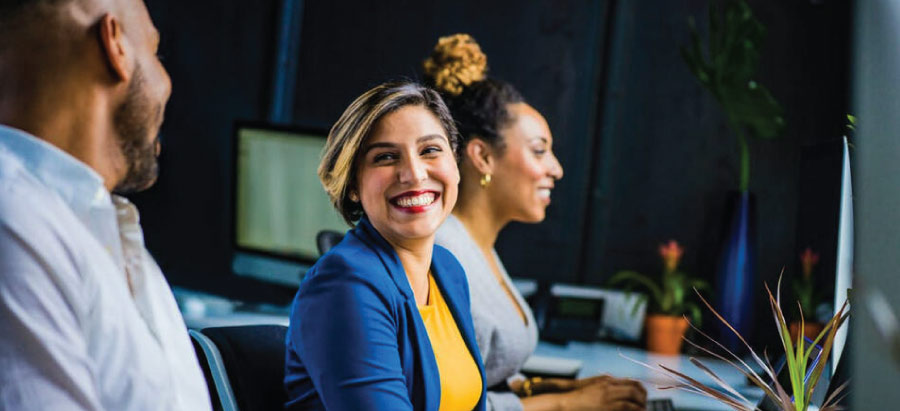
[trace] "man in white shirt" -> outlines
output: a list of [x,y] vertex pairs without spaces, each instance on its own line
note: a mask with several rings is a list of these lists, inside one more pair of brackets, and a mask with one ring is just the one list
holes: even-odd
[[155,54],[160,39],[142,0],[0,0],[0,410],[211,410],[206,384],[177,306],[162,273],[145,248],[137,211],[126,199],[110,193],[126,193],[148,188],[156,179],[157,136],[171,88],[170,79]]

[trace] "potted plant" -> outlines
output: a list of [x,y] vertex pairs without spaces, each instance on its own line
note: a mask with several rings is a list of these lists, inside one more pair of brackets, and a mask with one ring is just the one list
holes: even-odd
[[[813,392],[828,362],[837,331],[850,315],[846,301],[814,339],[812,344],[804,344],[801,336],[792,340],[781,306],[780,294],[781,282],[780,277],[775,296],[765,284],[771,310],[776,323],[779,338],[785,352],[785,365],[788,371],[790,384],[784,387],[776,377],[777,373],[770,361],[759,356],[739,333],[697,292],[698,296],[706,306],[739,340],[749,350],[750,358],[746,360],[702,332],[698,333],[713,342],[717,346],[723,348],[726,353],[720,354],[688,340],[691,345],[716,358],[727,362],[739,370],[750,382],[759,387],[778,409],[784,411],[807,411]],[[704,373],[713,377],[719,386],[712,387],[700,382],[685,373],[660,364],[659,368],[631,359],[652,370],[664,373],[677,381],[672,385],[660,389],[679,389],[713,398],[736,410],[743,411],[755,411],[757,406],[746,399],[741,393],[722,379],[699,359],[691,357],[690,361]],[[843,399],[849,380],[845,382],[831,393],[819,411],[836,411],[842,409],[837,404]],[[821,346],[821,352],[815,366],[808,370],[815,345]],[[801,326],[805,323],[801,312],[800,321]],[[752,368],[748,362],[756,364]]]
[[[816,311],[816,307],[820,297],[816,291],[812,274],[819,260],[819,255],[808,246],[800,256],[802,271],[801,276],[795,277],[792,285],[796,297],[803,317],[807,319],[813,319]],[[823,323],[813,320],[802,323],[803,335],[813,340],[821,332],[824,327]],[[789,324],[790,334],[793,340],[796,340],[801,326],[800,317]]]
[[[710,0],[708,15],[708,35],[706,41],[702,39],[693,18],[689,19],[690,42],[680,50],[687,67],[702,87],[708,90],[722,109],[725,120],[735,140],[739,161],[737,190],[728,193],[726,200],[727,230],[723,239],[716,280],[716,295],[724,316],[740,331],[748,332],[753,322],[753,296],[756,283],[755,265],[756,257],[756,203],[749,186],[751,165],[749,137],[772,139],[780,135],[785,126],[782,108],[756,75],[766,28],[755,16],[749,5],[744,0]],[[720,329],[724,344],[732,349],[739,347],[739,342],[732,338],[728,330]]]
[[[694,322],[699,324],[701,320],[701,312],[699,306],[686,298],[692,288],[707,289],[709,284],[699,279],[693,278],[678,269],[684,250],[674,239],[659,246],[659,253],[663,263],[663,271],[658,279],[630,270],[617,272],[609,281],[613,285],[625,283],[628,291],[637,287],[647,291],[650,298],[648,310],[651,314],[646,319],[647,346],[650,351],[663,354],[674,355],[680,352],[684,334],[688,327],[688,321],[685,315],[690,315]],[[642,295],[635,301],[635,308],[647,300],[647,295]]]

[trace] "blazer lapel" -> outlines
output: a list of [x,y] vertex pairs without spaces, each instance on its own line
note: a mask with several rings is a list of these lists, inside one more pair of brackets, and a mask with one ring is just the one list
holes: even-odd
[[[417,358],[421,373],[414,369],[409,371],[414,381],[418,381],[422,387],[422,391],[410,390],[412,397],[423,395],[422,402],[424,410],[438,410],[440,403],[440,376],[435,357],[426,328],[420,314],[410,285],[403,267],[395,250],[375,229],[364,215],[360,220],[355,230],[359,238],[375,252],[385,267],[389,275],[404,298],[405,315],[409,322],[407,330],[398,330],[398,334],[409,333],[415,334],[414,343]],[[415,404],[415,398],[411,398]]]
[[397,254],[392,247],[369,222],[368,218],[364,216],[360,220],[356,229],[360,233],[359,237],[369,245],[375,252],[386,268],[388,273],[403,296],[408,299],[414,299],[414,295],[409,284],[406,274]]

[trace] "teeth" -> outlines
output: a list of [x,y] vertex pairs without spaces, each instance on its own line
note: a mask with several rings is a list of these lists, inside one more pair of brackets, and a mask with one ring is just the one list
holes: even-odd
[[434,193],[424,193],[417,196],[407,197],[403,197],[397,200],[397,204],[402,207],[409,207],[422,206],[430,204],[434,201],[435,195]]
[[551,190],[549,189],[538,189],[538,196],[542,198],[549,198],[551,194]]

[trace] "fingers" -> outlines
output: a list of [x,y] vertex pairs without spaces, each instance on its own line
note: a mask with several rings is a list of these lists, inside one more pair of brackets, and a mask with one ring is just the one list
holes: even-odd
[[610,404],[604,411],[646,411],[646,406],[642,404],[637,404],[625,401],[618,401]]
[[646,389],[642,383],[638,381],[633,379],[619,378],[613,378],[608,382],[611,384],[616,385],[631,386],[638,390],[641,396],[646,397],[647,393]]
[[622,384],[614,385],[612,384],[607,387],[607,393],[606,397],[612,402],[629,402],[638,405],[644,405],[646,402],[646,392],[637,384]]

